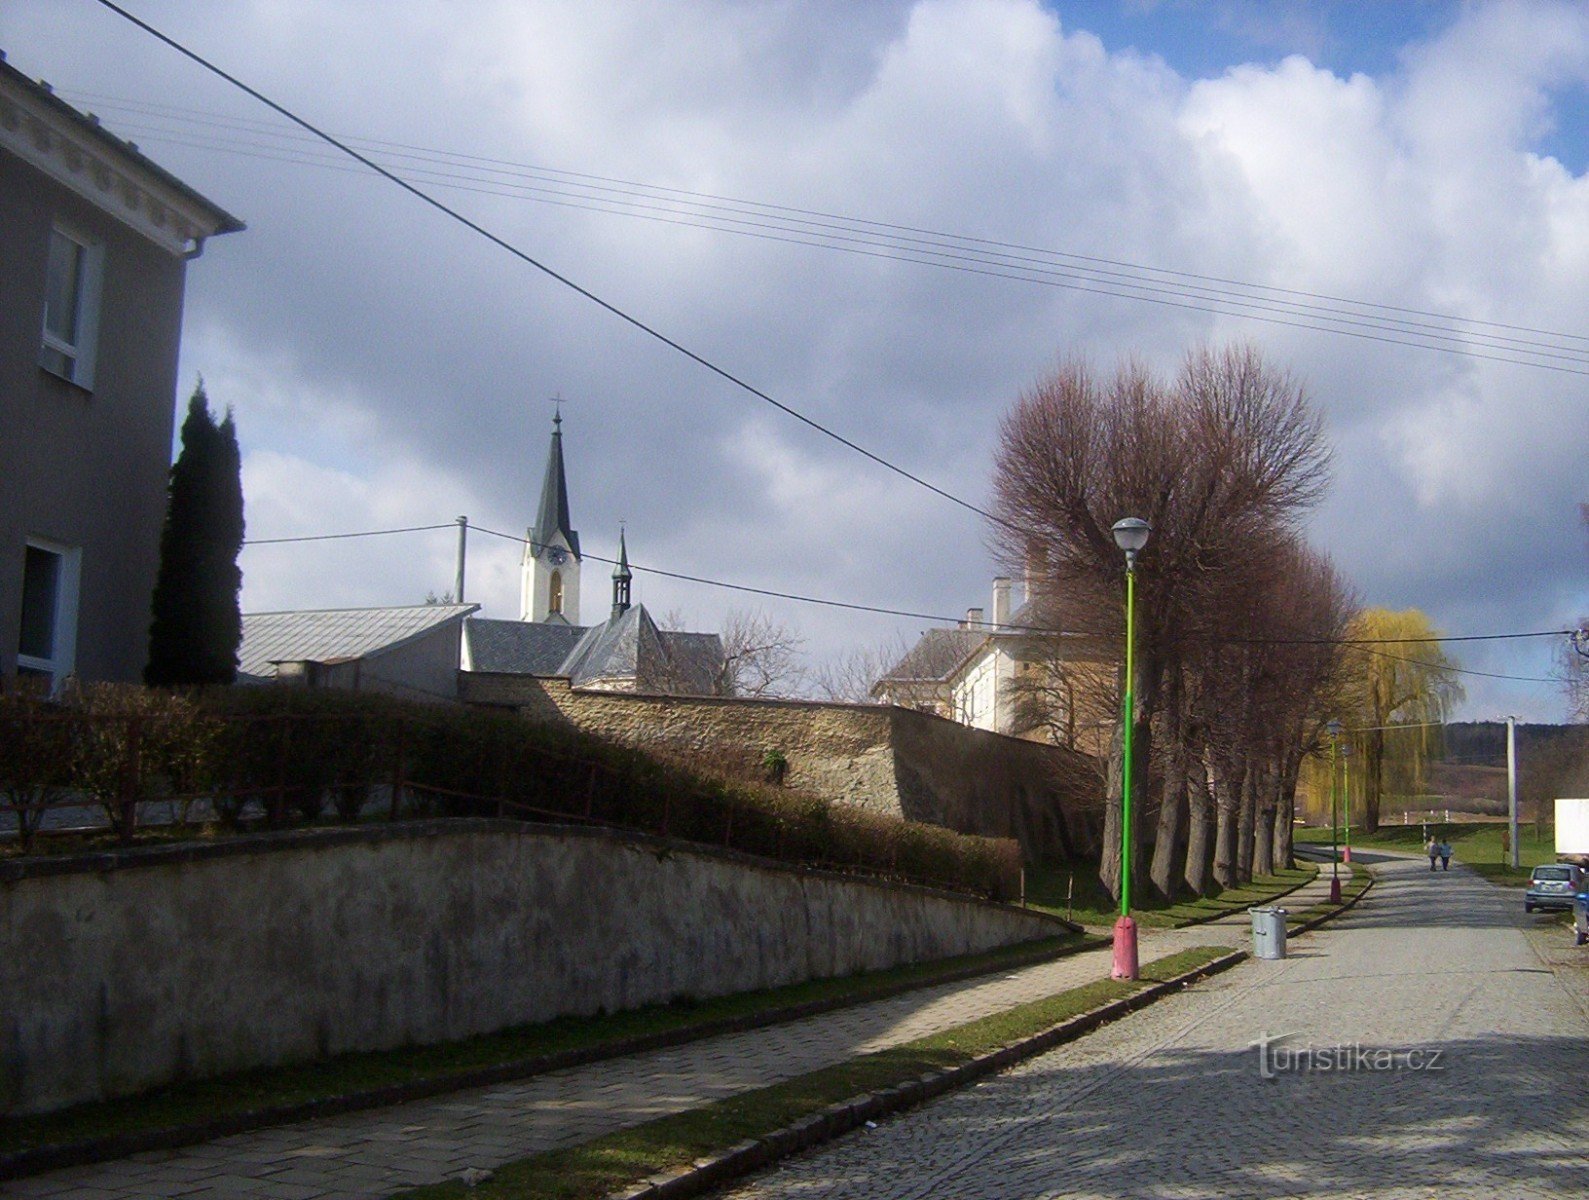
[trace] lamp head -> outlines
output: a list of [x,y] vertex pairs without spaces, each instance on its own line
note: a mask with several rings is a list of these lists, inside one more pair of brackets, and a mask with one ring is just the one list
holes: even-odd
[[1150,524],[1141,518],[1127,517],[1116,522],[1112,528],[1113,537],[1118,547],[1126,553],[1128,569],[1134,568],[1136,556],[1147,543],[1151,530]]
[[1343,728],[1341,722],[1337,719],[1332,719],[1327,723],[1326,728],[1332,740],[1339,738]]

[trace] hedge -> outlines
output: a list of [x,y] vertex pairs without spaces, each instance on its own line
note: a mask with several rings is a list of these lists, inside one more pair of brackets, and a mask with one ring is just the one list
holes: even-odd
[[783,862],[851,871],[1011,900],[1019,888],[1020,856],[1014,841],[977,837],[869,812],[764,783],[730,778],[570,729],[533,724],[518,715],[489,710],[415,703],[373,694],[279,686],[218,688],[182,693],[112,684],[73,689],[58,705],[15,694],[0,696],[0,808],[14,813],[25,852],[47,807],[97,803],[124,842],[137,836],[139,808],[152,800],[171,800],[178,824],[200,800],[222,819],[237,825],[252,810],[269,826],[366,817],[377,800],[383,815],[506,816],[532,821],[601,824],[719,846]]

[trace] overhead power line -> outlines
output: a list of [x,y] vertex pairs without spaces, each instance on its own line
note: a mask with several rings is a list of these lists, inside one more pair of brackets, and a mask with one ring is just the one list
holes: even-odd
[[[1286,639],[1232,638],[1220,640],[1235,644],[1277,645],[1282,644],[1335,645],[1382,657],[1444,671],[1529,682],[1560,682],[1553,678],[1504,675],[1430,663],[1370,649],[1374,645],[1405,645],[1420,643],[1497,641],[1570,636],[1573,630],[1550,630],[1455,636],[1441,638],[1332,639]],[[632,571],[748,594],[837,609],[936,622],[948,625],[957,624],[959,617],[791,592],[643,565],[631,560],[628,564]],[[456,521],[443,524],[253,540],[244,545],[274,545],[377,536],[458,528]],[[1094,631],[1058,629],[1053,627],[1004,623],[998,627],[1000,631],[1075,638],[1104,636]],[[468,530],[536,549],[542,548],[533,539],[472,524]],[[580,558],[616,566],[618,560],[583,550]]]
[[242,545],[247,546],[312,542],[358,538],[458,528],[455,521],[450,523],[387,529],[260,539],[245,539]]
[[977,505],[938,486],[866,448],[758,388],[581,285],[344,142],[326,132],[110,0],[96,1],[257,101],[491,243],[583,297],[619,319],[737,387],[872,462],[965,509],[997,523],[999,519]]
[[[1381,658],[1417,666],[1444,673],[1466,675],[1510,681],[1542,683],[1561,683],[1559,679],[1552,677],[1535,677],[1489,672],[1447,664],[1432,663],[1425,660],[1405,657],[1374,649],[1361,642],[1344,642],[1343,648],[1354,650]],[[1550,634],[1507,634],[1446,640],[1496,640],[1520,637],[1559,636],[1561,631]],[[1411,639],[1386,639],[1382,644],[1395,644]]]
[[[715,231],[1263,321],[1280,325],[1589,376],[1589,336],[1472,318],[1183,271],[817,210],[743,199],[374,139],[347,137],[340,140],[384,161],[394,174],[436,186]],[[135,126],[141,136],[273,160],[352,170],[344,161],[309,149],[317,139],[276,123],[202,114],[195,110],[83,93],[83,97],[165,124]],[[171,130],[170,123],[205,125],[218,133]]]

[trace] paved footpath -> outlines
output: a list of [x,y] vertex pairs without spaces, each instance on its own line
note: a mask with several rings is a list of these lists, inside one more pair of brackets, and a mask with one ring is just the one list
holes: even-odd
[[[162,1151],[0,1184],[0,1197],[81,1197],[87,1200],[138,1200],[177,1196],[200,1200],[370,1200],[409,1187],[456,1177],[469,1167],[485,1168],[572,1144],[907,1041],[1107,976],[1111,952],[1106,948],[992,976],[925,989],[791,1023],[740,1033],[388,1108],[242,1134],[175,1151]],[[1245,914],[1212,924],[1178,931],[1143,931],[1141,950],[1144,961],[1189,945],[1246,945],[1250,921]],[[1297,909],[1326,898],[1328,882],[1316,880],[1283,901]]]
[[[1253,962],[981,1084],[838,1141],[734,1189],[732,1198],[1076,1198],[1375,1197],[1397,1200],[1589,1196],[1589,1013],[1564,985],[1585,979],[1573,970],[1556,975],[1530,941],[1559,949],[1572,939],[1563,926],[1523,914],[1519,891],[1494,887],[1463,869],[1431,875],[1424,861],[1364,853],[1381,880],[1357,909],[1296,945],[1284,962]],[[1257,1042],[1282,1037],[1261,1058]]]

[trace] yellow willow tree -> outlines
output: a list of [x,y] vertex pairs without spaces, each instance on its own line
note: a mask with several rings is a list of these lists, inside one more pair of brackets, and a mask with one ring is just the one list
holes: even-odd
[[1382,798],[1391,786],[1408,793],[1421,788],[1431,746],[1437,743],[1437,728],[1465,694],[1453,673],[1454,664],[1441,648],[1439,634],[1422,611],[1373,608],[1361,611],[1350,625],[1341,652],[1348,657],[1341,672],[1345,681],[1343,722],[1351,729],[1350,743],[1361,765],[1365,831],[1378,829]]

